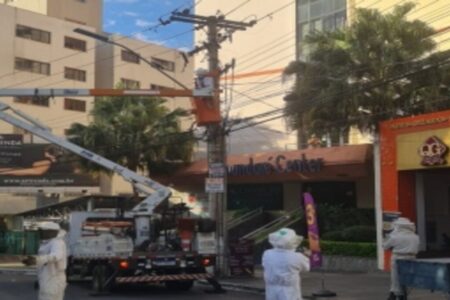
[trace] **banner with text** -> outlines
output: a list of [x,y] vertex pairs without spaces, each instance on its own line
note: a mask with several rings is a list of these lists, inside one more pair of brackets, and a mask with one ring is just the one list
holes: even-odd
[[310,264],[311,268],[317,268],[322,266],[322,256],[319,241],[319,226],[318,228],[316,209],[314,199],[310,193],[306,192],[303,196],[306,217],[308,229],[308,234],[309,246],[311,251]]
[[0,187],[95,187],[99,185],[99,180],[82,171],[77,167],[76,160],[61,148],[50,144],[23,144],[21,137],[4,135],[0,140],[0,151],[3,155],[0,159]]

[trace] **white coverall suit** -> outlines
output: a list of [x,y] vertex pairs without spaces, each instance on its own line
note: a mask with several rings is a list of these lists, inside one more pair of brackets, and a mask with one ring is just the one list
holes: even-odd
[[65,232],[61,230],[58,236],[45,242],[40,246],[37,258],[36,259],[37,270],[39,285],[39,300],[63,300],[66,286],[66,276],[65,272],[67,265],[67,254],[66,245],[64,241]]
[[301,242],[302,238],[296,235],[294,230],[284,228],[268,236],[270,241],[274,248],[265,251],[262,258],[262,264],[264,268],[264,276],[266,288],[266,300],[303,300],[302,296],[301,287],[300,272],[309,271],[310,267],[309,258],[302,254],[294,251]]
[[403,292],[399,283],[397,265],[397,260],[402,259],[414,259],[419,250],[419,246],[420,242],[417,234],[415,234],[415,225],[406,218],[400,218],[393,223],[394,229],[387,239],[383,244],[385,250],[392,249],[391,266],[391,286],[390,290],[394,295],[399,296],[403,295]]

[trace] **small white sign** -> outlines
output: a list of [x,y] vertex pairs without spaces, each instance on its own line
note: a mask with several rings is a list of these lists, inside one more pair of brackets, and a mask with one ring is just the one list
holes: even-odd
[[223,177],[225,174],[225,168],[223,163],[210,163],[208,167],[209,176],[214,177]]
[[220,193],[224,192],[224,179],[222,178],[206,178],[205,183],[205,191],[207,192],[211,192]]
[[217,246],[216,242],[215,233],[198,233],[197,236],[197,252],[200,254],[215,254],[217,251]]

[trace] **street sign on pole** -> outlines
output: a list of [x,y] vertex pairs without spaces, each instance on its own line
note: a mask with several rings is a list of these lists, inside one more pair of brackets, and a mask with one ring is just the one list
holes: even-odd
[[216,178],[219,177],[224,177],[225,175],[225,168],[223,163],[211,163],[209,166],[209,176],[212,177]]
[[205,181],[205,191],[209,193],[223,193],[225,189],[224,186],[224,178],[206,178]]

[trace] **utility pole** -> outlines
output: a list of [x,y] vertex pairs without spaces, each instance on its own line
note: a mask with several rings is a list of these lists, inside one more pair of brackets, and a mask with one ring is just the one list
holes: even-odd
[[[217,275],[223,276],[228,274],[227,245],[227,232],[225,216],[226,208],[227,175],[226,152],[226,140],[224,126],[222,122],[207,125],[208,138],[207,142],[208,175],[222,182],[223,190],[208,193],[208,197],[210,208],[210,212],[214,212],[214,217],[217,224],[216,236],[217,240]],[[213,84],[215,93],[211,104],[220,111],[220,82],[219,55],[220,43],[225,41],[229,36],[220,33],[221,30],[225,30],[229,34],[234,31],[240,30],[243,31],[257,23],[256,21],[250,22],[241,22],[226,20],[223,15],[205,16],[193,15],[186,11],[173,13],[170,20],[191,23],[207,29],[207,42],[189,53],[192,55],[206,49],[208,56],[208,69],[209,73],[213,78]],[[212,170],[218,168],[223,170],[215,175]]]

